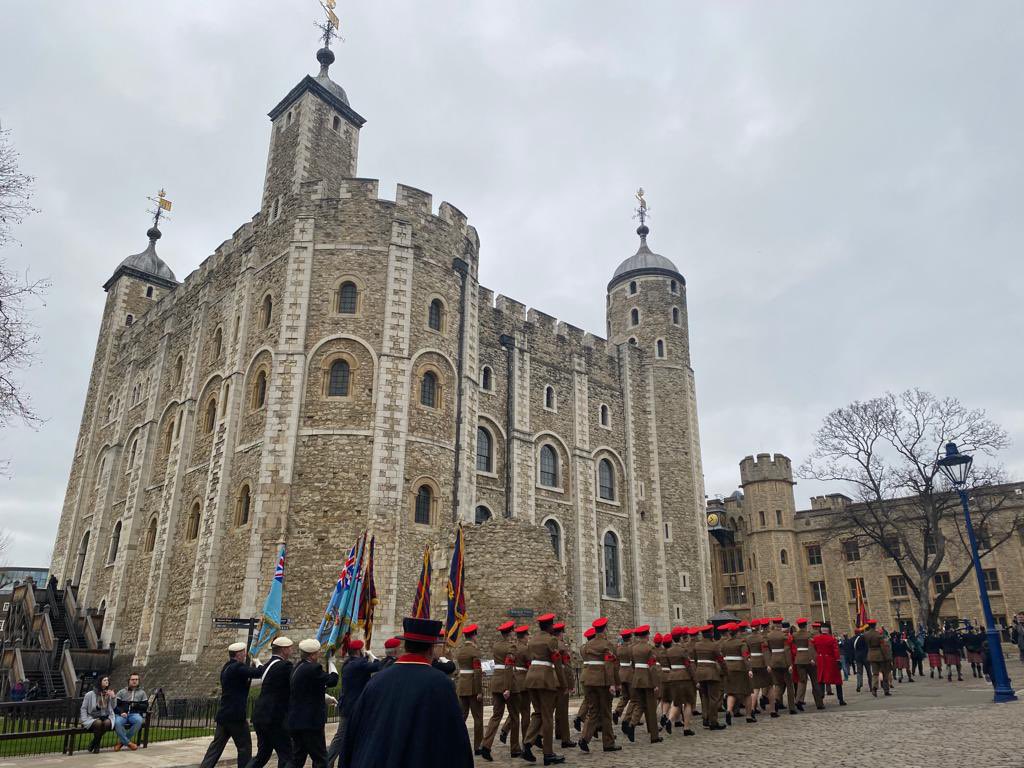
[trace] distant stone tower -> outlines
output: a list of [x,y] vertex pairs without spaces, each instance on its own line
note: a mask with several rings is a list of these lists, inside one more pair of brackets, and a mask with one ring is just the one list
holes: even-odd
[[[646,206],[641,189],[637,196],[640,201],[640,246],[635,254],[620,264],[608,285],[607,320],[609,341],[618,346],[623,387],[627,392],[626,418],[643,419],[644,424],[626,424],[627,433],[635,436],[629,454],[650,468],[650,485],[637,482],[633,537],[648,556],[658,553],[658,568],[648,568],[649,562],[635,561],[635,580],[643,592],[637,598],[638,618],[653,621],[666,614],[671,622],[704,621],[713,609],[711,583],[703,574],[710,573],[710,558],[705,516],[705,501],[693,370],[690,366],[689,343],[684,278],[671,260],[651,251],[647,244]],[[661,605],[646,604],[647,599],[664,601]],[[694,529],[705,535],[692,536]]]
[[747,540],[748,556],[753,558],[753,572],[758,574],[759,582],[748,585],[756,597],[755,604],[762,606],[765,613],[772,615],[782,615],[789,619],[795,618],[806,602],[803,598],[802,559],[795,527],[795,512],[794,483],[790,459],[782,454],[759,453],[756,458],[749,456],[740,462],[741,484],[744,496],[743,502],[749,521]]

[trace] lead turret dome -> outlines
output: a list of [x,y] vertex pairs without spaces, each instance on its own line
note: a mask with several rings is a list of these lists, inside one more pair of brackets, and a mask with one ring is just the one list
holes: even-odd
[[640,247],[634,254],[625,260],[617,267],[609,284],[609,291],[615,285],[627,279],[640,275],[646,274],[667,275],[676,278],[685,283],[684,279],[678,269],[670,259],[654,252],[647,246],[647,236],[650,230],[643,224],[636,230],[641,239]]

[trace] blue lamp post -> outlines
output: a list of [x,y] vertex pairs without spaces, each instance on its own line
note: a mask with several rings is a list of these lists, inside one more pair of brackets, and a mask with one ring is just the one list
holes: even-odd
[[960,453],[955,443],[947,443],[945,447],[945,455],[937,461],[937,465],[958,492],[962,504],[973,563],[976,574],[986,627],[987,642],[990,653],[995,702],[1003,702],[1017,700],[1008,674],[1002,650],[1000,635],[995,626],[974,530],[971,519],[966,483],[973,460],[971,456]]

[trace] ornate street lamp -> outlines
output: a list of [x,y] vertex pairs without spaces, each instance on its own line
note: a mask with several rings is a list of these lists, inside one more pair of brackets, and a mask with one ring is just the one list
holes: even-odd
[[971,519],[966,484],[973,460],[971,456],[960,453],[955,443],[950,442],[945,445],[945,455],[935,463],[958,492],[963,509],[966,527],[986,625],[986,633],[991,662],[995,702],[1013,701],[1017,698],[1008,675],[1001,645],[1001,639],[994,621],[974,530]]

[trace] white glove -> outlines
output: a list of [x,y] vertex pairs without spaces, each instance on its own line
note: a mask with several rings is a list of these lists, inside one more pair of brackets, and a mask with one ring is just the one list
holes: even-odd
[[328,705],[336,707],[338,703],[337,699],[329,694],[325,694],[325,700]]
[[328,668],[329,672],[333,673],[337,673],[337,669],[334,662],[333,657],[328,659]]
[[371,651],[367,650],[367,656],[372,660],[376,661],[378,658]]

